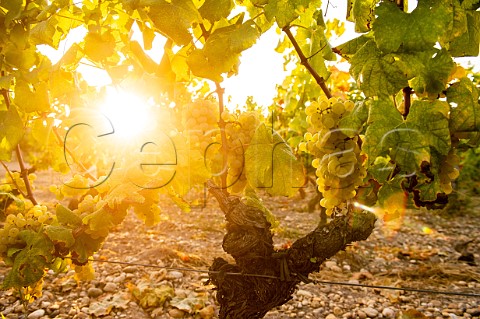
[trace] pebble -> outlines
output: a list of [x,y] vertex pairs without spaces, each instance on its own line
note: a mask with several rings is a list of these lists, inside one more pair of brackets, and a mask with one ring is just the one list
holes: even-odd
[[368,317],[373,318],[377,317],[378,316],[378,312],[377,310],[370,307],[365,307],[367,308],[363,308],[362,310]]
[[128,266],[124,268],[123,271],[123,272],[128,273],[133,273],[137,271],[137,267],[135,266]]
[[367,317],[366,313],[362,311],[358,310],[360,311],[357,311],[357,314],[358,318],[362,319],[366,319]]
[[386,307],[388,308],[384,308],[382,312],[382,315],[387,318],[395,318],[395,311],[390,308]]
[[480,316],[480,307],[476,307],[478,308],[471,308],[466,310],[467,313],[472,316]]
[[308,298],[314,297],[312,296],[314,295],[310,292],[306,290],[299,289],[296,293],[298,296],[302,296]]
[[101,289],[94,287],[90,288],[89,288],[87,292],[88,297],[93,298],[95,298],[101,295],[104,292]]
[[183,273],[178,271],[170,271],[169,273],[168,271],[166,278],[169,279],[179,279],[183,278]]
[[334,261],[326,261],[324,264],[326,268],[329,268],[327,269],[334,270],[331,268],[335,267],[338,267],[336,262]]
[[327,315],[325,319],[337,319],[337,318],[334,314],[331,314]]
[[185,313],[184,311],[178,309],[172,308],[174,309],[170,309],[168,313],[169,313],[169,315],[173,318],[183,318],[183,317]]
[[341,308],[339,307],[334,307],[333,312],[334,315],[336,316],[340,316],[343,312]]
[[29,319],[38,319],[43,316],[45,315],[45,310],[43,309],[40,309],[36,310],[31,313],[26,317]]
[[110,282],[108,283],[107,283],[103,289],[103,291],[108,292],[115,292],[118,288],[117,284]]

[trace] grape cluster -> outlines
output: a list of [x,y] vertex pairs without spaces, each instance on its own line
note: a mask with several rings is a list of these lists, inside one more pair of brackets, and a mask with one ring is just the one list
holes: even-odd
[[320,97],[317,101],[313,101],[306,107],[307,121],[310,125],[310,131],[305,134],[304,139],[305,141],[299,144],[299,150],[308,152],[315,156],[312,165],[316,170],[318,190],[323,194],[320,204],[327,209],[327,214],[332,214],[334,207],[339,207],[355,197],[357,187],[363,184],[363,180],[366,175],[366,171],[362,164],[363,160],[360,154],[360,149],[358,145],[358,136],[349,137],[337,127],[340,120],[351,112],[354,106],[353,101],[343,101],[336,98],[330,98]]
[[[10,173],[6,173],[5,178],[7,184],[10,185],[11,189],[17,189],[24,194],[28,193],[27,192],[25,182],[21,175],[21,173],[17,171],[15,171]],[[29,174],[28,175],[28,179],[30,183],[32,190],[34,190],[35,189],[33,183],[37,178],[36,174],[35,173],[31,173]]]
[[53,215],[48,211],[46,206],[40,205],[34,205],[25,212],[11,213],[6,216],[6,220],[3,229],[0,229],[0,257],[5,258],[7,253],[8,248],[22,243],[22,242],[18,235],[22,230],[27,229],[38,231],[42,224],[47,224],[53,221]]
[[443,192],[448,195],[453,191],[452,182],[454,180],[459,176],[459,172],[458,168],[459,164],[459,157],[455,153],[453,149],[452,149],[443,160],[441,163],[439,172],[440,182],[440,186]]
[[89,185],[89,179],[79,174],[72,176],[74,177],[62,185],[58,186],[56,185],[51,185],[49,188],[50,191],[55,194],[57,199],[61,200],[65,197],[72,197],[81,196],[85,194],[90,190]]
[[190,146],[199,150],[203,153],[207,150],[208,146],[212,143],[213,131],[217,129],[218,113],[217,105],[213,102],[208,100],[198,100],[184,106],[183,118],[182,122],[188,137]]
[[[245,187],[247,183],[245,172],[245,150],[250,144],[256,129],[260,123],[259,115],[254,112],[245,112],[238,114],[234,114],[227,110],[225,110],[221,115],[223,120],[226,122],[225,128],[225,132],[227,139],[227,165],[228,169],[227,184],[232,192],[237,193],[241,192]],[[220,151],[216,156],[215,162],[222,163],[222,155]],[[220,133],[215,136],[215,142],[222,144],[221,136]]]

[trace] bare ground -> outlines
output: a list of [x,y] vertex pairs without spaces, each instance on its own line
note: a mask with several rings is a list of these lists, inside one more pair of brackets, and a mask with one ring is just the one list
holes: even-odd
[[[146,227],[133,214],[129,214],[123,224],[112,232],[102,248],[94,257],[95,280],[77,282],[72,271],[59,274],[48,273],[44,285],[44,294],[25,310],[14,291],[0,291],[0,313],[9,318],[214,318],[218,312],[214,287],[208,284],[208,268],[214,257],[228,258],[221,247],[225,223],[223,215],[214,199],[209,198],[204,208],[197,207],[187,214],[167,200],[162,207],[164,220],[154,227]],[[266,318],[425,318],[480,318],[480,297],[412,292],[321,283],[317,281],[427,289],[452,292],[480,293],[480,215],[477,208],[473,213],[451,217],[437,212],[410,209],[399,222],[396,230],[386,225],[379,226],[366,242],[357,243],[324,264],[320,272],[309,277],[316,282],[301,285],[291,301],[267,314]],[[274,237],[277,246],[287,245],[315,228],[320,219],[317,213],[311,214],[306,212],[307,201],[314,193],[307,189],[307,197],[302,200],[299,196],[289,199],[264,196],[265,204],[280,221]],[[38,193],[40,200],[53,206],[53,198],[46,189],[57,177],[51,173],[39,173]],[[470,240],[463,253],[472,253],[476,266],[459,260],[461,254],[457,245]],[[0,261],[0,281],[8,270]],[[172,288],[170,295],[163,294],[166,288]],[[163,304],[162,296],[168,296]]]

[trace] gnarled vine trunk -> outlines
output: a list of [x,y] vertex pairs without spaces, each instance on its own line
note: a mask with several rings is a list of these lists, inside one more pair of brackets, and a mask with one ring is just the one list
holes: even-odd
[[[216,258],[211,267],[210,280],[217,288],[217,298],[220,304],[220,318],[227,319],[262,318],[270,310],[285,303],[291,299],[298,283],[307,278],[310,273],[317,271],[322,263],[352,242],[367,239],[373,230],[376,218],[374,214],[367,212],[357,213],[350,216],[337,217],[326,225],[320,225],[314,230],[302,238],[298,239],[289,249],[278,251],[274,250],[270,223],[266,219],[263,212],[258,208],[246,205],[238,197],[227,194],[213,184],[208,183],[209,190],[218,201],[227,221],[227,231],[223,241],[223,249],[235,259],[235,264],[231,264],[221,258]],[[252,276],[234,275],[229,273],[255,274],[264,276]]]

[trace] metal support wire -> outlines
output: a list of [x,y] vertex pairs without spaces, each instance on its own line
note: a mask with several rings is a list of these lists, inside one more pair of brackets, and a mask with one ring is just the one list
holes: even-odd
[[[309,280],[313,283],[327,285],[335,285],[366,288],[375,289],[391,290],[423,293],[445,295],[451,295],[469,297],[480,298],[480,294],[476,293],[447,291],[428,289],[421,289],[406,287],[399,287],[375,285],[369,285],[357,283],[342,282],[318,280]],[[212,271],[199,269],[176,267],[160,266],[156,265],[139,263],[116,261],[94,259],[90,260],[94,262],[116,264],[162,269],[169,270],[203,273],[214,274],[220,274],[220,271]],[[223,272],[224,275],[236,276],[253,277],[282,280],[280,277],[267,275],[255,274],[249,274],[234,272]]]

